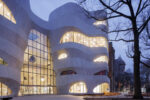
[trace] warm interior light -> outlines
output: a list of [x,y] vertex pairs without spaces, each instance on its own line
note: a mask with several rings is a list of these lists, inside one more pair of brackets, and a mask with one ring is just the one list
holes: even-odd
[[61,38],[60,43],[73,42],[77,43],[90,47],[106,47],[107,49],[107,39],[104,37],[89,37],[85,35],[78,32],[71,31],[66,33],[65,33],[63,37]]
[[59,61],[60,59],[64,59],[67,58],[68,55],[65,53],[61,53],[58,57]]
[[41,78],[42,83],[44,81],[46,80],[43,78]]
[[10,10],[5,3],[1,0],[0,1],[0,15],[4,16],[6,18],[12,22],[16,24],[16,21]]
[[93,89],[93,93],[105,93],[109,92],[109,84],[107,83],[103,83],[97,86]]
[[0,96],[7,96],[11,94],[12,93],[11,89],[8,88],[7,85],[4,84],[0,82]]
[[78,83],[74,83],[73,86],[72,84],[69,90],[69,93],[87,93],[87,88],[85,83],[83,82],[76,82]]
[[97,21],[92,24],[96,26],[103,25],[107,25],[106,21],[104,20],[100,21]]
[[108,57],[106,56],[99,56],[101,57],[96,57],[98,58],[94,59],[94,62],[107,62],[108,64]]
[[2,6],[2,2],[0,0],[0,9]]

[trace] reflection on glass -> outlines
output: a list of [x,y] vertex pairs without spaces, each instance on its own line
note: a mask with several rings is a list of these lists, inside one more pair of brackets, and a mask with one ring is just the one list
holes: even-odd
[[4,16],[6,18],[12,22],[16,24],[16,21],[14,17],[9,9],[5,3],[1,0],[0,1],[0,15]]
[[21,70],[21,85],[19,95],[36,94],[55,94],[56,92],[56,86],[55,73],[53,69],[52,59],[50,53],[49,42],[46,35],[43,34],[35,30],[31,30],[28,41],[28,45],[25,51],[24,56],[24,62],[23,66]]
[[108,63],[108,57],[106,56],[100,56],[96,58],[95,57],[94,62],[104,62]]
[[78,32],[71,31],[66,33],[65,33],[63,37],[61,38],[60,43],[73,42],[78,43],[84,45],[88,47],[106,47],[107,49],[107,39],[103,37],[89,37],[83,34]]
[[11,95],[12,92],[11,91],[6,85],[0,82],[0,96],[6,96]]
[[95,93],[105,93],[109,92],[109,84],[107,83],[103,83],[99,85],[94,88],[93,91]]
[[58,57],[59,61],[60,59],[64,59],[67,58],[68,55],[65,53],[61,53]]
[[74,84],[70,86],[69,93],[87,93],[87,88],[85,83],[83,82],[76,82],[78,83],[74,83]]

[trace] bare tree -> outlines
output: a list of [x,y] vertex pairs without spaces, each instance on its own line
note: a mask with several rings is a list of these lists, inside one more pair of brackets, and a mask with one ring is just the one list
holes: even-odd
[[[128,42],[128,43],[132,42],[133,48],[133,55],[131,55],[129,56],[133,58],[134,66],[134,94],[133,98],[138,99],[142,99],[143,97],[141,93],[141,88],[140,71],[140,63],[145,63],[141,61],[141,53],[140,40],[142,36],[146,32],[143,30],[147,30],[148,33],[149,29],[149,27],[148,24],[150,20],[150,15],[145,13],[149,10],[150,6],[150,0],[106,0],[99,0],[99,1],[105,8],[103,9],[107,10],[107,18],[101,20],[108,20],[120,18],[126,19],[125,20],[128,24],[128,26],[124,24],[124,26],[118,28],[118,26],[116,26],[116,28],[108,32],[111,33],[117,33],[116,37],[114,41],[121,41]],[[118,36],[123,34],[123,36],[128,35],[128,40],[126,37],[120,38],[118,40]],[[90,17],[95,19],[96,20],[100,20],[92,16]],[[86,0],[82,0],[81,4],[82,3],[86,2]],[[140,17],[144,14],[143,13],[147,16],[145,17]],[[125,14],[123,10],[126,10],[126,12]],[[89,17],[89,13],[86,11],[88,15]],[[149,67],[149,65],[146,66]]]

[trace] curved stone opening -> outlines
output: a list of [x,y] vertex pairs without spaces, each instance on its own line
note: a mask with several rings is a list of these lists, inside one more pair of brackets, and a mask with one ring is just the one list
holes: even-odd
[[69,93],[74,93],[78,94],[87,93],[87,87],[85,82],[76,82],[74,83],[70,86]]
[[104,62],[108,63],[108,57],[106,56],[100,56],[98,57],[93,60],[93,62],[100,63]]
[[109,92],[109,84],[107,83],[103,83],[98,85],[93,89],[93,93],[105,93]]
[[5,60],[0,57],[0,64],[3,65],[7,66],[8,64]]
[[0,96],[8,96],[12,94],[11,88],[10,90],[8,87],[8,86],[0,82]]
[[107,70],[103,70],[101,71],[97,72],[93,75],[107,75],[108,74]]
[[67,71],[62,71],[60,75],[72,75],[77,74],[75,71],[71,70],[65,70]]
[[10,10],[7,6],[3,1],[4,0],[0,0],[0,15],[4,16],[5,18],[9,20],[15,24],[16,24],[16,21],[13,15]]

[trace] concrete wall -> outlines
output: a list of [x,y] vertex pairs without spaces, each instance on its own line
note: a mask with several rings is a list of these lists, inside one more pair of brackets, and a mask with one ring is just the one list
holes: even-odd
[[[57,73],[56,78],[56,83],[59,95],[60,94],[67,94],[69,93],[69,89],[72,84],[76,82],[80,82],[81,81],[86,83],[88,92],[86,93],[93,93],[93,89],[98,85],[105,82],[109,84],[109,79],[107,76],[103,75],[99,76],[100,75],[96,76],[94,74],[99,71],[106,70],[108,71],[108,65],[107,63],[103,63],[97,64],[93,62],[93,59],[97,57],[97,56],[104,55],[108,56],[108,52],[106,48],[102,47],[92,48],[85,46],[81,44],[71,42],[60,44],[60,40],[61,38],[64,34],[65,33],[69,31],[73,31],[81,33],[86,35],[90,37],[93,36],[101,36],[106,38],[107,40],[107,36],[106,32],[105,32],[100,29],[99,29],[93,25],[94,20],[87,17],[87,16],[82,8],[77,5],[72,3],[68,3],[52,12],[50,16],[49,21],[51,23],[50,28],[51,28],[51,32],[49,36],[51,44],[53,59],[54,65],[54,69]],[[75,75],[60,75],[61,72],[66,70],[72,70],[76,72],[78,73]],[[68,56],[66,59],[58,60],[58,56],[61,52],[66,52]],[[106,28],[107,30],[107,26],[105,26],[101,25],[100,27],[105,29]]]

